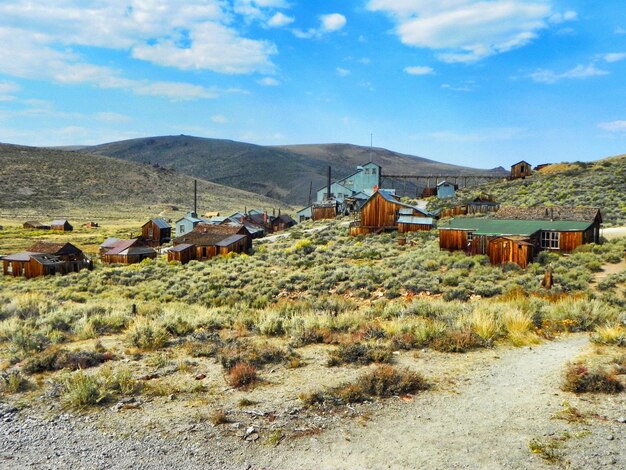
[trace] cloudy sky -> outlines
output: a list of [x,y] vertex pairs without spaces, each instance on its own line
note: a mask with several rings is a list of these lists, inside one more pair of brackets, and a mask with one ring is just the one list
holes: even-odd
[[570,160],[590,160],[626,152],[626,6],[623,0],[322,0],[1,0],[0,5],[0,141],[30,145],[93,144],[144,136],[181,134],[230,139],[265,145],[336,142],[369,145],[371,135],[375,146],[452,163],[482,167],[507,166],[521,159],[536,163]]

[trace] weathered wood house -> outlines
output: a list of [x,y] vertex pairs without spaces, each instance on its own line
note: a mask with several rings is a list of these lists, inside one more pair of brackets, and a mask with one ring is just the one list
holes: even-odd
[[87,259],[82,251],[78,248],[70,243],[56,243],[40,241],[29,247],[28,251],[7,256],[2,259],[4,275],[21,276],[30,278],[48,275],[61,274],[65,274],[79,271],[86,268],[91,269],[92,265],[91,260]]
[[64,219],[56,219],[58,220],[53,220],[50,226],[51,230],[62,231],[73,231],[73,227],[69,222],[68,220]]
[[181,263],[181,264],[185,264],[194,259],[196,259],[196,254],[195,245],[182,243],[171,248],[167,251],[168,261],[177,261]]
[[532,167],[527,161],[521,161],[511,166],[511,170],[510,179],[519,179],[519,178],[523,179],[532,174]]
[[336,218],[338,212],[337,207],[337,201],[327,201],[313,204],[311,210],[312,217],[311,215],[312,220],[317,220],[332,219]]
[[505,207],[496,212],[495,218],[455,218],[439,227],[440,248],[450,250],[462,250],[471,255],[482,254],[488,255],[493,265],[514,262],[525,268],[539,251],[547,250],[568,253],[584,243],[600,243],[599,230],[602,221],[600,210],[593,208],[577,208],[555,207],[513,208]]
[[27,221],[23,223],[23,228],[26,229],[32,229],[47,230],[51,229],[49,225],[45,225],[39,222],[40,221],[30,220],[32,221]]
[[442,181],[437,184],[436,193],[437,198],[442,199],[454,197],[458,186],[454,184],[447,181]]
[[165,243],[168,243],[171,239],[171,227],[167,221],[162,218],[154,218],[142,225],[142,237],[148,245],[153,247],[160,246]]
[[107,264],[131,264],[138,263],[146,259],[155,259],[158,253],[141,238],[135,238],[128,240],[120,240],[110,248],[105,250],[104,251],[101,257],[102,261]]
[[394,196],[384,191],[376,191],[363,206],[360,211],[360,220],[350,225],[350,235],[356,235],[397,230],[403,232],[420,231],[433,229],[434,222],[431,214],[426,211],[410,205],[401,202]]
[[189,245],[193,246],[192,252],[186,255],[189,259],[206,260],[218,255],[224,255],[231,252],[242,253],[249,251],[252,246],[252,237],[244,225],[224,225],[198,224],[192,231],[174,239],[173,242],[176,247],[180,245]]
[[273,218],[271,221],[272,232],[276,232],[285,230],[296,225],[296,221],[291,217],[284,214],[280,215],[280,213],[278,216]]

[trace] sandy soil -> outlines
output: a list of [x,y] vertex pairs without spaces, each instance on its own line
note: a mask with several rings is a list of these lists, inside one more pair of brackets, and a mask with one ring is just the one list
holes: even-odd
[[612,239],[623,237],[626,237],[626,227],[608,227],[610,228],[605,228],[601,229],[601,235],[607,239],[611,240]]
[[[531,439],[560,438],[562,456],[557,463],[565,468],[585,469],[626,468],[626,394],[615,396],[576,396],[559,390],[564,365],[583,353],[594,354],[586,335],[572,335],[563,339],[531,347],[482,350],[460,355],[423,352],[414,357],[407,355],[398,357],[399,364],[419,369],[436,384],[433,389],[410,398],[406,397],[324,411],[303,409],[296,399],[281,403],[271,396],[282,376],[272,377],[275,384],[255,390],[246,396],[266,400],[252,409],[229,411],[230,423],[216,426],[198,413],[207,405],[177,407],[177,401],[153,401],[121,413],[107,409],[98,414],[47,416],[29,408],[19,411],[0,404],[0,468],[43,468],[258,469],[458,469],[462,468],[515,469],[548,468],[546,461],[528,450]],[[565,401],[570,401],[593,417],[583,424],[552,419]],[[333,383],[341,378],[327,375],[320,369],[304,367],[298,381],[317,389],[320,381]],[[333,372],[345,377],[358,374],[359,368],[347,367]],[[249,427],[261,436],[251,441],[245,437]],[[281,439],[271,440],[272,430],[283,432]],[[239,392],[226,401],[235,402]],[[313,347],[309,354],[322,353]]]

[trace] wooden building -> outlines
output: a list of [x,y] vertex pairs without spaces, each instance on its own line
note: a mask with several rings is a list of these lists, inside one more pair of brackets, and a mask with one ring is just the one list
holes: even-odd
[[384,191],[376,191],[362,207],[360,211],[360,221],[350,224],[350,234],[355,235],[373,233],[379,233],[385,231],[401,230],[399,224],[402,223],[402,231],[407,231],[430,230],[433,226],[432,214],[413,206],[401,202],[394,196]]
[[311,209],[312,219],[313,220],[335,219],[337,215],[337,203],[334,201],[330,201],[326,202],[322,202],[313,204]]
[[67,274],[73,272],[78,272],[83,269],[92,269],[92,264],[91,260],[87,259],[82,251],[70,243],[56,243],[40,241],[31,246],[28,251],[7,256],[2,259],[4,275],[21,276],[30,278],[48,275],[63,274]]
[[519,178],[523,179],[532,174],[532,167],[527,161],[521,161],[511,166],[511,170],[510,179],[519,179]]
[[102,262],[109,264],[131,264],[138,263],[146,259],[155,259],[158,253],[141,238],[136,238],[128,240],[120,240],[102,254]]
[[599,226],[602,220],[599,210],[590,208],[548,208],[548,213],[553,215],[553,219],[539,218],[532,219],[532,215],[544,217],[546,208],[502,208],[496,214],[496,218],[456,218],[439,226],[440,249],[461,250],[471,255],[482,254],[488,255],[493,265],[514,262],[525,268],[539,251],[547,250],[566,253],[570,252],[584,243],[599,243]]
[[32,229],[47,230],[51,229],[49,225],[45,225],[39,222],[40,221],[30,220],[32,221],[27,221],[23,223],[23,228],[26,229]]
[[443,181],[437,184],[436,192],[436,196],[440,199],[451,198],[455,196],[458,186],[452,183],[445,181]]
[[279,215],[271,220],[272,232],[276,232],[285,230],[296,225],[296,221],[291,217],[287,215]]
[[58,220],[53,220],[50,226],[51,230],[62,231],[73,231],[73,227],[69,222],[68,220],[64,219],[56,219]]
[[240,253],[244,253],[250,250],[252,246],[252,239],[250,234],[244,225],[213,225],[200,223],[193,230],[173,240],[175,247],[184,244],[193,246],[193,254],[188,255],[189,259],[206,260],[218,255],[224,255],[231,252]]
[[181,264],[185,264],[194,259],[196,259],[196,254],[195,245],[183,243],[175,246],[169,249],[167,253],[168,261],[177,261],[181,263]]
[[154,218],[142,225],[142,237],[147,244],[152,247],[159,246],[169,242],[171,239],[171,227],[165,219],[161,218]]

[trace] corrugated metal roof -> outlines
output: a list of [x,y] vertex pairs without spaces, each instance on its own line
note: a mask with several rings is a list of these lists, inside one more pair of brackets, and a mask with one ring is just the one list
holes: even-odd
[[397,222],[399,223],[406,224],[429,225],[433,225],[433,218],[403,215],[399,215]]
[[[405,208],[409,208],[422,214],[427,216],[432,214],[424,210],[419,208],[399,201],[392,195],[384,191],[379,190],[377,193],[381,195],[387,201],[402,207]],[[372,197],[374,197],[375,193]]]
[[514,235],[529,236],[539,231],[583,231],[590,227],[591,223],[587,222],[569,221],[522,220],[512,220],[477,218],[455,218],[447,222],[438,226],[439,230],[467,230],[472,232],[476,235]]
[[189,248],[195,246],[191,244],[179,244],[169,249],[168,251],[173,252],[180,252],[185,250]]
[[112,248],[118,243],[123,240],[115,237],[110,237],[105,240],[100,246],[100,248]]
[[113,248],[106,253],[108,255],[115,255],[122,254],[122,252],[126,250],[135,244],[138,240],[136,237],[135,239],[125,240],[121,240],[114,245]]
[[217,246],[224,247],[224,246],[228,246],[241,240],[246,238],[246,236],[244,235],[232,235],[214,244]]
[[153,218],[152,221],[158,228],[163,229],[171,228],[169,224],[165,219],[161,218]]

